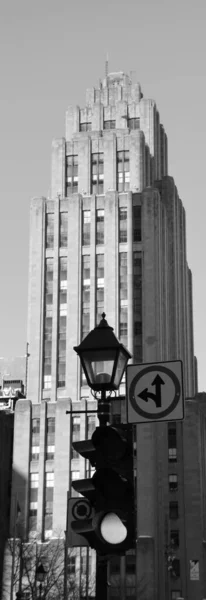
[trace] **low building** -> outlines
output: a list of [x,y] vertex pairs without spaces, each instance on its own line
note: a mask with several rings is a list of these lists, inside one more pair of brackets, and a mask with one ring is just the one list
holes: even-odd
[[[148,568],[153,570],[154,587],[151,598],[162,600],[169,599],[174,600],[180,596],[189,600],[202,600],[206,595],[205,557],[206,539],[206,455],[205,451],[206,427],[206,394],[204,393],[185,401],[185,418],[183,422],[153,423],[153,432],[156,448],[156,487],[157,495],[152,519],[156,530],[156,540],[147,533],[147,521],[137,524],[138,542],[145,551],[146,556],[150,555],[149,546],[154,554],[154,560]],[[72,404],[69,399],[62,399],[55,403],[45,402],[36,405],[27,400],[18,401],[15,413],[14,452],[13,466],[14,470],[13,487],[22,508],[22,520],[25,538],[39,533],[43,541],[56,536],[57,529],[63,535],[66,527],[67,491],[70,490],[72,495],[76,495],[71,486],[72,480],[85,477],[88,464],[72,449],[70,440],[90,439],[96,424],[96,402],[84,401]],[[108,574],[108,599],[112,600],[118,596],[122,600],[137,595],[142,599],[148,583],[141,577],[138,581],[137,559],[138,553],[132,549],[125,558],[114,557],[109,561]],[[68,571],[79,572],[81,557],[86,561],[85,550],[77,549],[75,553],[69,556]],[[118,400],[112,401],[113,423],[125,421],[125,402]],[[142,447],[139,443],[139,450],[142,454],[136,461],[143,461],[143,456],[148,469],[150,445]],[[137,477],[137,503],[147,504],[147,495],[143,496],[141,483]],[[91,574],[91,565],[94,565],[94,551],[90,551],[87,566]],[[137,428],[141,437],[141,423]],[[77,412],[82,410],[89,411],[84,414]]]

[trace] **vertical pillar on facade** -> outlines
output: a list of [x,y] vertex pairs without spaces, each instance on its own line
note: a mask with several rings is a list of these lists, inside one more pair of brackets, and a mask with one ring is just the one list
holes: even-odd
[[188,322],[187,329],[187,340],[189,369],[188,370],[188,396],[191,397],[194,395],[195,382],[194,363],[194,351],[193,328],[193,308],[192,285],[192,275],[191,271],[187,266],[187,324]]
[[80,110],[78,106],[74,107],[72,106],[68,106],[68,108],[66,112],[66,124],[65,122],[66,128],[66,141],[70,141],[72,139],[73,135],[79,132],[80,112]]
[[54,139],[52,143],[52,164],[51,193],[51,197],[54,199],[59,195],[64,198],[65,194],[65,170],[66,150],[66,146],[65,137],[60,139]]
[[81,138],[80,136],[77,141],[78,155],[78,192],[84,196],[84,194],[90,194],[91,190],[91,140],[87,135],[87,138],[83,134]]
[[118,333],[116,328],[117,324],[116,320],[118,301],[118,273],[117,269],[118,257],[118,195],[114,192],[108,192],[105,196],[105,308],[106,318],[110,326],[114,327],[115,333]]
[[145,141],[143,132],[139,130],[131,132],[129,138],[130,163],[130,190],[135,191],[141,192],[144,188],[145,174]]
[[148,100],[143,98],[140,103],[140,128],[143,132],[145,137],[145,141],[149,149],[151,158],[150,165],[150,175],[151,173],[150,181],[150,185],[152,185],[155,179],[155,102],[152,100]]
[[51,399],[53,402],[56,400],[57,388],[57,381],[58,357],[57,353],[58,349],[58,339],[59,305],[59,240],[59,209],[60,201],[58,196],[54,203],[54,242],[53,265],[53,312],[52,335],[52,378],[51,395]]
[[104,147],[104,188],[105,194],[111,190],[116,190],[117,175],[116,164],[116,135],[113,131],[105,136],[103,141]]
[[133,321],[133,287],[134,283],[133,278],[133,205],[132,194],[130,191],[127,198],[127,241],[127,273],[128,295],[128,344],[127,346],[129,351],[133,356],[133,338],[134,334],[133,330],[134,326]]
[[174,180],[170,177],[165,177],[162,181],[162,201],[165,206],[167,218],[167,228],[168,250],[168,262],[167,266],[168,282],[168,319],[169,333],[168,360],[176,360],[178,353],[178,342],[177,319],[177,261],[176,230],[176,212],[175,208],[176,204]]
[[46,429],[47,407],[47,402],[43,401],[40,406],[40,410],[39,414],[40,420],[40,441],[39,464],[39,479],[38,500],[37,523],[37,532],[44,536],[44,506],[45,498],[44,500],[45,482],[45,448],[46,442],[45,438],[46,434]]
[[80,341],[81,310],[80,309],[81,303],[81,240],[82,198],[80,195],[70,196],[68,203],[68,218],[70,225],[71,234],[68,238],[68,249],[67,272],[68,288],[67,292],[68,296],[67,305],[68,308],[66,337],[67,341],[67,358],[66,381],[66,387],[73,401],[79,398],[80,388],[79,367],[79,361],[73,349]]
[[[94,328],[96,324],[96,283],[97,285],[96,278],[96,218],[97,200],[96,196],[92,195],[90,201],[89,208],[91,212],[90,247],[87,247],[87,250],[90,255],[90,330]],[[103,198],[102,201],[104,203]],[[87,199],[87,203],[89,202]]]
[[66,410],[70,411],[71,404],[69,398],[66,399],[60,398],[56,404],[55,440],[54,478],[54,488],[53,511],[53,532],[62,535],[66,528],[67,500],[67,492],[69,488],[70,458],[70,422],[71,414],[66,414]]
[[13,537],[16,516],[17,502],[21,511],[20,518],[20,523],[22,527],[22,533],[23,539],[27,534],[27,520],[29,501],[29,478],[30,456],[30,439],[31,433],[30,431],[32,403],[28,400],[18,400],[15,407],[14,424],[13,458],[12,471],[12,485],[11,496],[12,500],[11,504],[10,525],[10,536]]
[[28,367],[28,376],[27,397],[33,402],[37,402],[41,401],[42,378],[42,338],[43,326],[44,304],[44,273],[45,251],[45,216],[46,200],[43,198],[36,198],[31,201],[30,218],[30,238],[29,261],[29,282],[28,305],[28,338],[30,356],[33,358],[29,360]]

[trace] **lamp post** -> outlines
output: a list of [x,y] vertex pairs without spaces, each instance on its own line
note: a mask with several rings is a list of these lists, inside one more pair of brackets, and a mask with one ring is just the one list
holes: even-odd
[[[113,328],[109,326],[105,318],[105,313],[103,312],[101,321],[84,339],[79,346],[73,347],[80,358],[82,367],[84,371],[88,385],[93,391],[95,396],[98,401],[98,409],[97,411],[100,427],[103,427],[109,423],[110,411],[110,396],[112,391],[118,390],[120,383],[128,361],[131,355],[125,347],[118,340],[113,332]],[[96,592],[96,597],[99,600],[106,600],[107,596],[107,557],[101,557],[97,555]]]
[[46,574],[46,572],[42,564],[40,563],[36,569],[36,580],[40,582],[39,587],[39,597],[41,600],[42,594],[42,582],[44,581]]
[[103,313],[101,321],[85,338],[80,345],[73,348],[80,358],[81,362],[86,378],[88,385],[94,392],[95,397],[98,398],[98,391],[100,394],[98,401],[98,415],[100,426],[104,426],[109,422],[110,408],[109,398],[106,397],[106,392],[111,392],[118,389],[128,361],[131,355],[125,347],[118,340],[113,332],[113,328],[109,326],[105,318],[105,313]]

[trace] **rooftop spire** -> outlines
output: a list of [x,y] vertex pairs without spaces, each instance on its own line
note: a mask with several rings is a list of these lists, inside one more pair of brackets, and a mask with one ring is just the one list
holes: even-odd
[[105,67],[105,76],[107,79],[109,67],[109,59],[108,52],[106,56]]

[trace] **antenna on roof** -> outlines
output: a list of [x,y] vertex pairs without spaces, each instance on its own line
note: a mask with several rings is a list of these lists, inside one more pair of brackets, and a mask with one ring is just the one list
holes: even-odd
[[105,64],[105,76],[107,79],[109,66],[109,61],[108,52],[107,54]]

